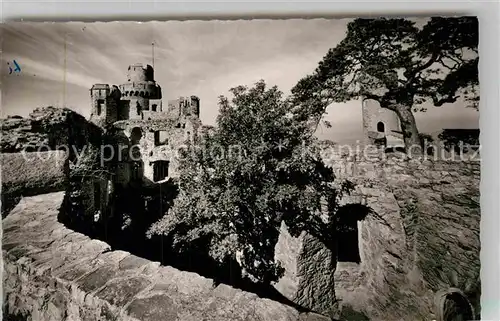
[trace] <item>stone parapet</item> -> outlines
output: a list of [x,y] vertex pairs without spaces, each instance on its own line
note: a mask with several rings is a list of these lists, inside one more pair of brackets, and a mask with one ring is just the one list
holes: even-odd
[[285,321],[327,321],[325,317],[310,313],[302,313],[291,307],[223,284],[214,287],[213,281],[193,273],[185,272],[120,251],[112,251],[108,244],[72,231],[57,221],[58,211],[64,196],[63,191],[24,198],[3,222],[4,311],[5,315],[29,317],[31,321],[74,320],[168,321],[181,320],[194,320],[235,321],[240,320]]

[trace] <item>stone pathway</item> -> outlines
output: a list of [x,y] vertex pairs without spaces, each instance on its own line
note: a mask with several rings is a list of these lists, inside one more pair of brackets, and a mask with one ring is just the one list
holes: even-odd
[[326,317],[308,313],[300,313],[293,308],[222,284],[214,288],[212,280],[204,278],[194,273],[185,272],[120,251],[111,251],[108,244],[69,230],[57,221],[57,214],[64,196],[63,191],[24,198],[3,221],[3,237],[2,241],[4,274],[4,304],[9,314],[30,316],[32,321],[71,320],[95,321],[100,320],[184,321],[191,320],[237,321],[241,320],[260,321],[327,321]]

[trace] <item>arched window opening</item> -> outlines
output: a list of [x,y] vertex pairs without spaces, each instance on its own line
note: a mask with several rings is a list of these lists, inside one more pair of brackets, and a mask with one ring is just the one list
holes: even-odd
[[442,321],[450,321],[473,320],[475,319],[475,314],[474,309],[469,301],[463,292],[458,289],[450,288],[450,289],[438,291],[435,295],[436,312],[437,320]]
[[384,133],[385,131],[385,124],[382,122],[378,122],[377,125],[377,132],[381,132]]

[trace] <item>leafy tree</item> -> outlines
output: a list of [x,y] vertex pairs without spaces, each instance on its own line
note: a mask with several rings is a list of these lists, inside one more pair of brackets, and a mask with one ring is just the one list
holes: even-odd
[[[382,107],[394,111],[400,119],[406,148],[419,145],[419,136],[413,112],[425,111],[421,104],[428,101],[437,106],[457,101],[461,96],[476,109],[479,97],[477,92],[478,82],[478,22],[476,17],[444,18],[431,18],[423,27],[418,28],[415,22],[405,19],[357,19],[348,24],[346,37],[335,47],[330,50],[319,64],[314,73],[300,80],[292,90],[296,101],[302,108],[297,108],[297,118],[305,118],[311,108],[317,115],[333,102],[343,102],[354,99],[372,99],[378,101]],[[316,128],[321,118],[316,118]]]
[[479,136],[480,132],[479,129],[445,129],[437,136],[443,144],[443,146],[447,151],[453,150],[458,153],[462,152],[467,152],[470,150],[478,150],[480,143]]
[[305,229],[328,243],[328,215],[324,216],[325,207],[333,211],[343,189],[333,186],[334,178],[332,170],[324,165],[320,157],[316,139],[308,134],[308,126],[294,120],[290,111],[290,104],[276,87],[267,88],[265,82],[261,81],[251,88],[241,86],[231,89],[232,99],[220,96],[220,111],[216,126],[210,134],[206,133],[200,143],[189,147],[181,159],[179,194],[167,214],[150,228],[149,235],[159,234],[168,235],[173,241],[172,247],[177,251],[182,252],[204,244],[211,256],[222,264],[231,260],[237,260],[246,275],[255,281],[267,283],[278,279],[283,270],[274,258],[274,251],[282,222],[286,223],[291,234],[297,236]]
[[428,155],[433,155],[435,152],[435,150],[433,146],[434,139],[432,135],[425,133],[419,133],[420,146],[421,146],[424,153]]

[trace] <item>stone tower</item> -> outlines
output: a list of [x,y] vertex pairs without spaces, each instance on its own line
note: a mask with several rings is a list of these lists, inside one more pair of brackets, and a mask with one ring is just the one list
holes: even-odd
[[121,112],[121,102],[120,104],[121,93],[117,86],[110,86],[107,84],[94,84],[90,90],[90,94],[92,103],[92,108],[90,120],[100,126],[104,126],[119,120]]
[[149,65],[144,66],[143,64],[139,63],[128,66],[127,82],[119,86],[122,93],[122,100],[129,101],[129,119],[143,119],[143,111],[150,111],[150,100],[158,100],[162,98],[161,87],[157,85],[154,79],[154,69]]
[[200,114],[200,99],[196,96],[190,96],[188,97],[180,97],[177,99],[168,101],[168,108],[167,113],[172,117],[190,117],[188,116],[199,118]]
[[373,144],[382,141],[382,140],[390,144],[399,143],[402,138],[400,122],[396,113],[388,109],[381,107],[377,101],[369,99],[362,98],[363,131],[366,144]]

